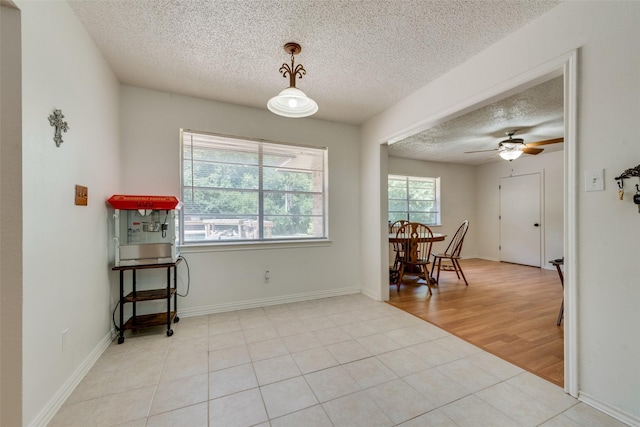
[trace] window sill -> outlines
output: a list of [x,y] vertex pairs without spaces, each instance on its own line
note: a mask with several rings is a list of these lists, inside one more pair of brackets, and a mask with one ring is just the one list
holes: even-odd
[[219,252],[236,251],[261,250],[280,249],[303,248],[324,247],[331,246],[332,241],[327,238],[322,240],[314,240],[310,241],[306,240],[273,241],[247,242],[230,242],[210,244],[185,244],[180,246],[180,253],[186,254],[193,253]]

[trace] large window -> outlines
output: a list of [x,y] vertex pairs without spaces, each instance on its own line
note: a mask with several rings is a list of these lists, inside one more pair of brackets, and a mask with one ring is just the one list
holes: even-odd
[[258,241],[320,239],[327,237],[326,204],[327,196],[326,149],[259,141],[184,130],[181,135],[182,145],[182,182],[181,243],[213,243],[225,241]]
[[428,225],[440,225],[440,178],[417,177],[393,175],[388,175],[388,215],[390,223],[400,220],[407,220],[413,222],[419,222]]

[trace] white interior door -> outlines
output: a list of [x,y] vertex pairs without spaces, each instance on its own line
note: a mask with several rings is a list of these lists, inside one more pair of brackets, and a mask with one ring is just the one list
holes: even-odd
[[539,173],[501,178],[500,187],[500,257],[501,261],[540,267],[541,263],[541,232],[542,228],[541,217],[541,177]]

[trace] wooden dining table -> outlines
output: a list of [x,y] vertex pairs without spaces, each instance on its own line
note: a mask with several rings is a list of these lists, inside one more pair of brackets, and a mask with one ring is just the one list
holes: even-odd
[[[433,233],[433,237],[431,238],[422,238],[419,240],[424,241],[430,241],[435,242],[444,241],[447,236],[446,234],[437,233]],[[397,235],[396,233],[389,233],[389,243],[394,243],[398,242]],[[401,238],[401,240],[406,240],[406,238]]]
[[[435,242],[444,241],[447,236],[446,234],[438,233],[433,233],[433,237],[429,238],[425,236],[418,239],[419,241],[424,242],[429,242],[427,241]],[[406,241],[406,237],[398,239],[397,233],[389,233],[389,243],[392,249],[394,242],[395,243]]]
[[[447,235],[440,233],[432,233],[432,237],[423,236],[418,239],[419,241],[424,242],[435,242],[444,241]],[[396,233],[389,233],[389,245],[393,247],[395,243],[403,243],[407,240],[407,236],[398,238]],[[399,280],[400,278],[396,269],[390,268],[390,282],[395,283],[399,287]],[[419,274],[422,279],[426,280],[428,283],[432,281],[428,274],[425,275]],[[412,273],[420,273],[420,269],[414,266],[408,270]],[[427,254],[427,257],[430,257],[430,254]]]

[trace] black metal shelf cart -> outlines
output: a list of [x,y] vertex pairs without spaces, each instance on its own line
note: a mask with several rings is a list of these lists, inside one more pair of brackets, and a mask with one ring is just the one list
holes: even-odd
[[[166,332],[167,336],[173,336],[173,331],[170,324],[179,322],[177,314],[177,265],[182,261],[179,257],[176,262],[169,263],[123,266],[112,267],[112,270],[119,271],[120,302],[119,323],[119,331],[118,344],[124,343],[124,330],[135,330],[148,327],[162,325],[166,324],[167,329]],[[158,268],[166,268],[166,287],[156,289],[137,291],[136,274],[138,270],[151,269],[156,269]],[[137,315],[137,303],[147,301],[160,300],[167,299],[167,307],[166,312],[160,312],[151,314]],[[125,271],[132,271],[132,277],[131,292],[124,294],[124,275]],[[124,323],[124,303],[132,303],[132,316]],[[173,310],[170,304],[173,298]],[[173,278],[171,273],[173,268]]]

